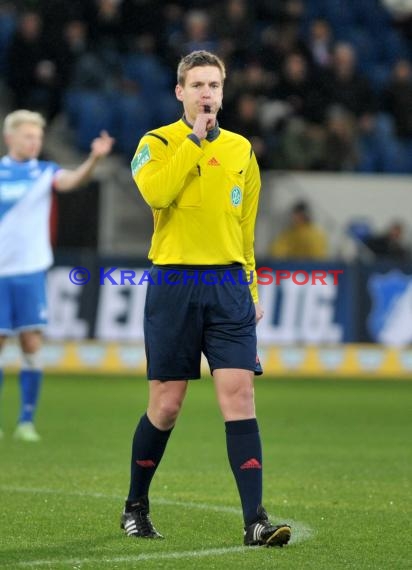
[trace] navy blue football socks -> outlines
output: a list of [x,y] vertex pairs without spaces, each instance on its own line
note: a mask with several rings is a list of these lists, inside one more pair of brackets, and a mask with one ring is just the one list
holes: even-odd
[[21,404],[19,423],[26,422],[32,422],[37,405],[44,371],[40,370],[23,369],[20,373],[19,378],[20,382]]
[[160,430],[153,425],[145,413],[141,418],[137,426],[133,440],[132,449],[131,472],[131,479],[129,493],[127,503],[130,504],[137,501],[140,497],[148,495],[150,484],[163,455],[170,435],[173,428],[165,431]]
[[226,432],[227,451],[229,460],[236,482],[241,500],[242,507],[245,526],[252,524],[258,520],[258,516],[257,512],[262,500],[262,452],[258,424],[256,418],[244,420],[230,421],[225,422]]

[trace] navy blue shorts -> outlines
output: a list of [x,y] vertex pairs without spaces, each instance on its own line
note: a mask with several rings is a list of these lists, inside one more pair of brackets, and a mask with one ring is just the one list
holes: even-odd
[[148,380],[187,380],[200,378],[201,352],[206,356],[211,371],[221,368],[234,368],[250,370],[258,374],[262,373],[257,355],[255,308],[242,266],[238,263],[226,266],[153,266],[150,271],[151,280],[148,284],[145,307],[144,328]]

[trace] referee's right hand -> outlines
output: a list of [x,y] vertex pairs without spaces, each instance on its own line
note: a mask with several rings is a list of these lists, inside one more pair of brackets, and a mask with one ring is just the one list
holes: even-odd
[[216,124],[216,115],[210,111],[210,106],[205,105],[204,111],[197,114],[195,122],[193,126],[192,132],[197,136],[200,141],[206,138],[208,131],[214,128]]
[[263,317],[264,313],[263,309],[260,305],[259,303],[255,303],[256,322],[257,325],[259,322]]

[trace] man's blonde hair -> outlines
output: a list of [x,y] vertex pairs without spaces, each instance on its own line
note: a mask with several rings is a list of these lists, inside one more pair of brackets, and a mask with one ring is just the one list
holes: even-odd
[[45,120],[41,114],[37,112],[33,112],[25,109],[21,109],[12,112],[8,114],[5,118],[3,126],[3,133],[7,134],[11,132],[21,125],[24,124],[32,124],[44,129],[46,124]]
[[194,67],[205,66],[215,66],[220,70],[223,82],[226,76],[225,66],[222,60],[216,55],[204,50],[197,50],[199,51],[194,51],[183,57],[178,64],[177,73],[177,81],[179,85],[184,86],[187,72]]

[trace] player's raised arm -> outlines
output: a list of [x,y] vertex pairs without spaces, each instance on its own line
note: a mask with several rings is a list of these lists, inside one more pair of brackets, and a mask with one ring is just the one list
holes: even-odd
[[64,169],[59,171],[56,175],[54,183],[54,188],[60,192],[70,191],[75,189],[87,182],[100,160],[108,155],[111,151],[115,140],[106,131],[102,131],[99,137],[93,140],[91,144],[91,151],[89,156],[83,163],[73,170],[68,170]]

